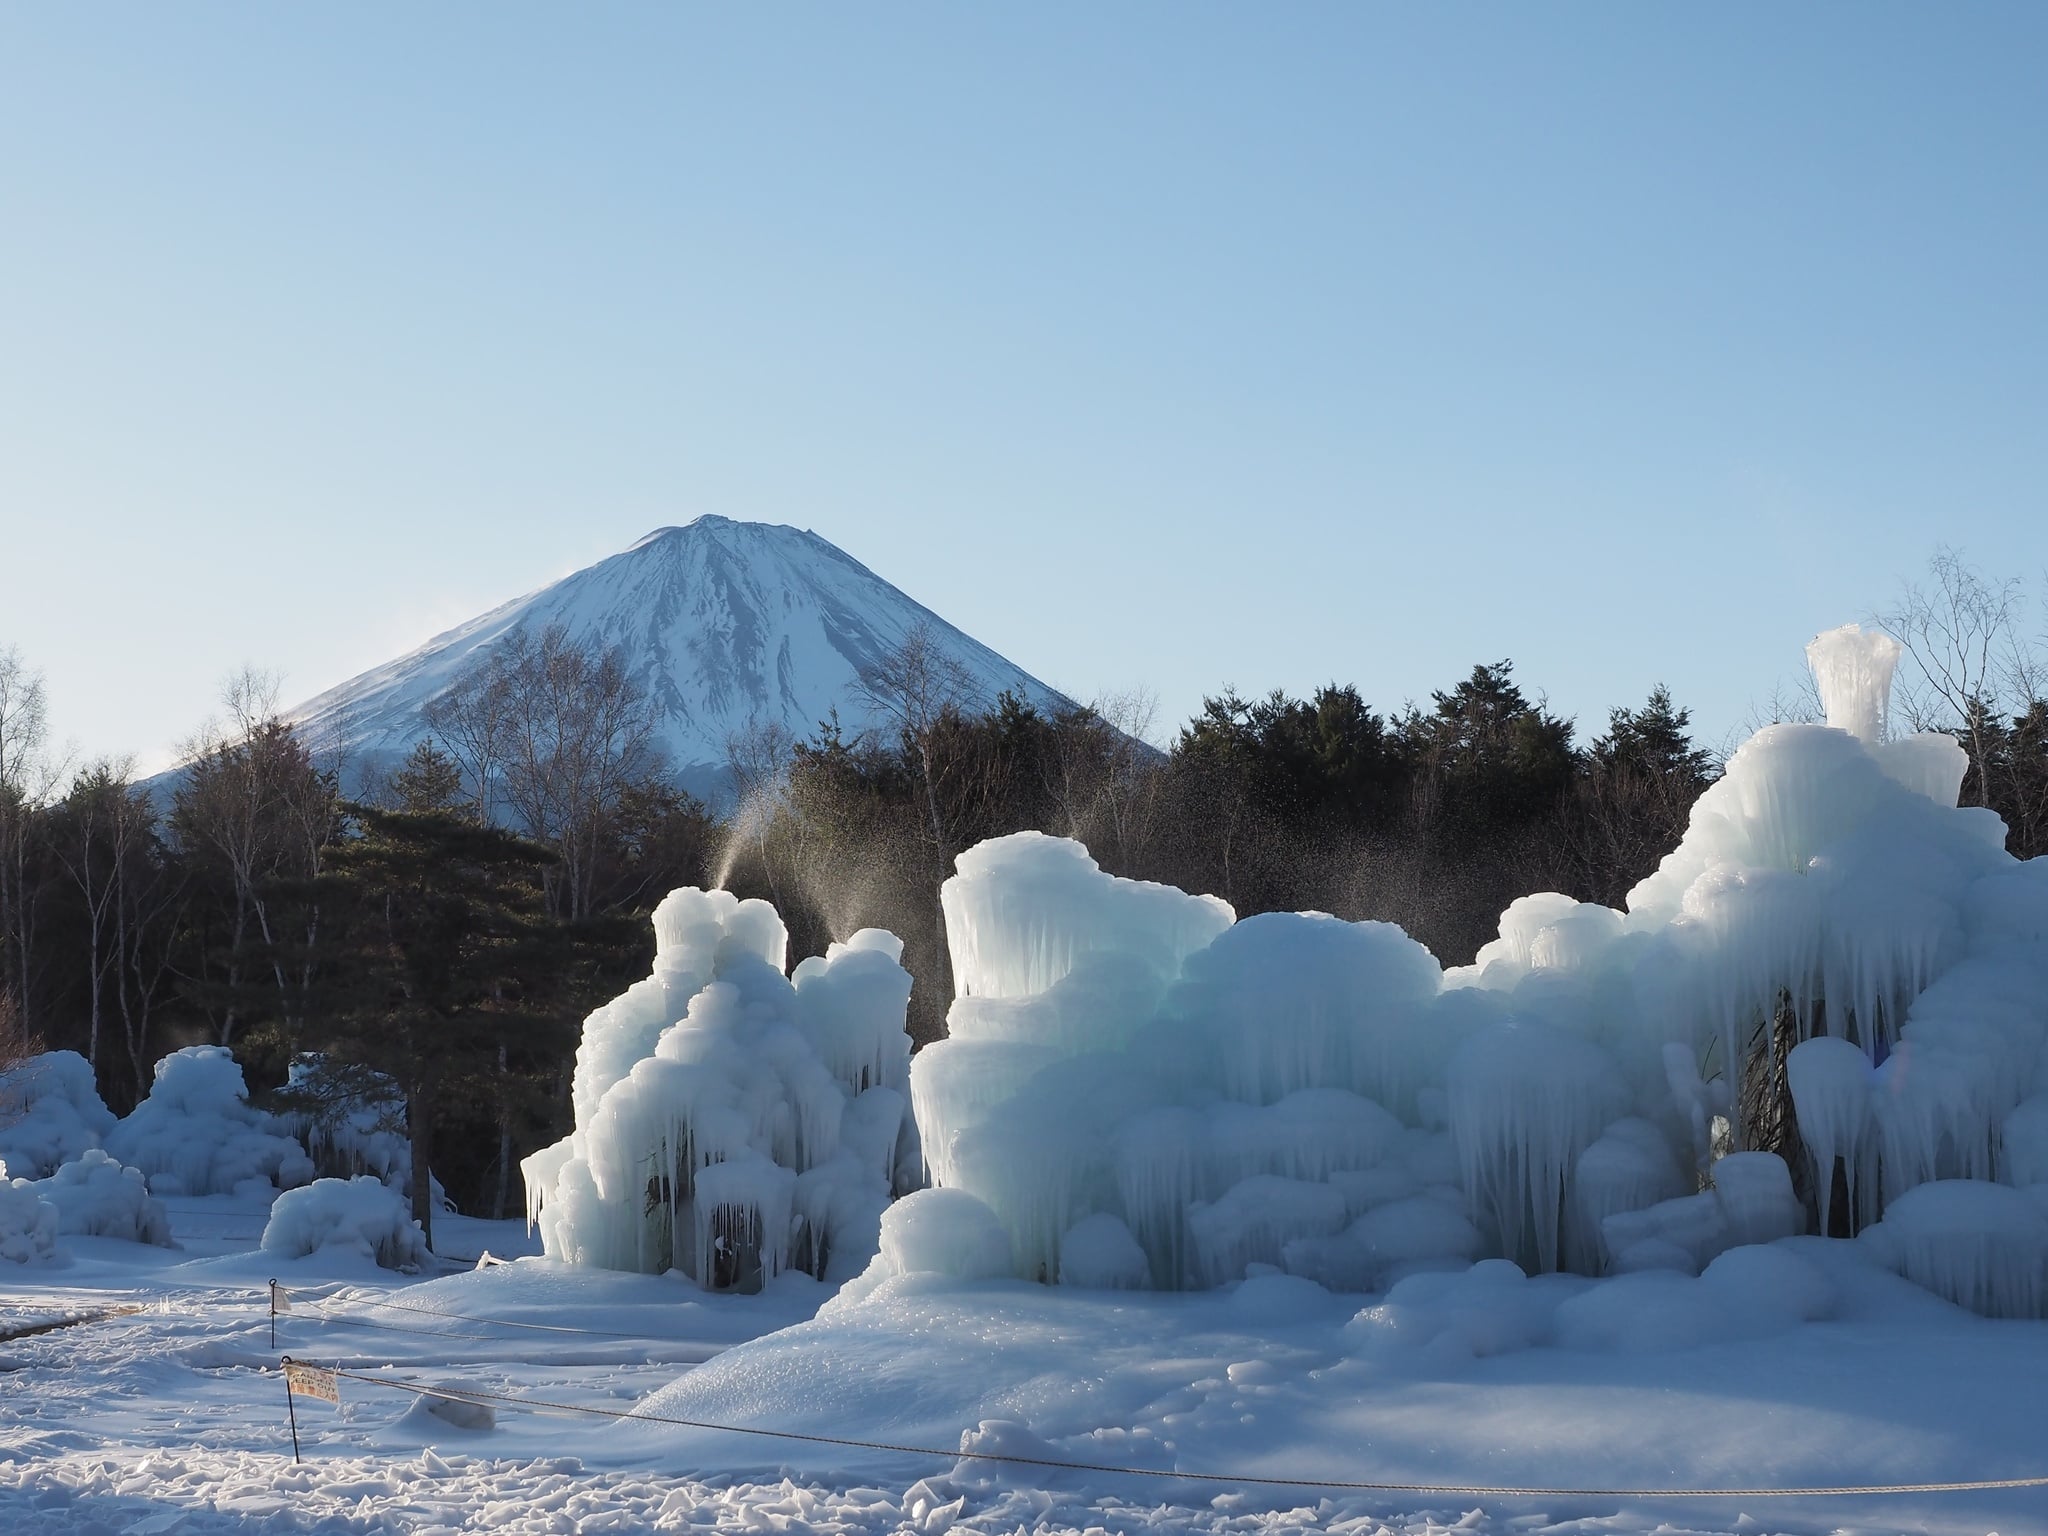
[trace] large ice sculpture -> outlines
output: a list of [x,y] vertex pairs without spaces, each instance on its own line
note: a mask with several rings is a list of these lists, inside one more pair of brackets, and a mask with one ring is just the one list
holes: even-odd
[[895,936],[868,928],[784,974],[787,931],[769,903],[690,888],[670,893],[652,914],[658,943],[653,973],[586,1019],[571,1088],[576,1127],[568,1138],[523,1160],[529,1210],[550,1256],[585,1265],[648,1272],[684,1270],[707,1289],[748,1288],[790,1267],[835,1280],[859,1273],[876,1250],[880,1216],[892,1196],[921,1183],[919,1152],[907,1111],[910,1041],[904,1025],[911,985]]
[[1895,641],[1847,626],[1810,647],[1830,724],[1767,726],[1739,750],[1694,807],[1685,837],[1617,912],[1549,892],[1517,900],[1473,965],[1447,971],[1397,928],[1306,913],[1235,919],[1222,902],[1104,875],[1078,845],[1029,833],[987,842],[965,854],[942,894],[958,986],[948,1038],[918,1055],[910,1082],[934,1182],[976,1195],[1008,1230],[1016,1273],[1046,1279],[1094,1274],[1105,1233],[1129,1233],[1159,1287],[1209,1286],[1270,1264],[1337,1286],[1377,1289],[1419,1269],[1461,1267],[1485,1253],[1531,1270],[1701,1269],[1725,1249],[1806,1230],[1872,1230],[1871,1252],[1977,1306],[2035,1308],[2041,1291],[1975,1276],[2034,1241],[1981,1233],[1953,1273],[1927,1256],[1955,1233],[2019,1207],[1955,1194],[1901,1205],[1902,1236],[1879,1218],[1921,1186],[1998,1178],[2048,1198],[2048,976],[2048,861],[2015,862],[1993,813],[1956,807],[1964,753],[1949,736],[1886,739]]

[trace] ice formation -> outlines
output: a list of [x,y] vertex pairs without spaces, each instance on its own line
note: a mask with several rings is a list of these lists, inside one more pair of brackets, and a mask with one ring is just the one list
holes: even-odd
[[263,1252],[282,1259],[302,1258],[329,1247],[353,1251],[387,1269],[417,1272],[428,1260],[427,1244],[404,1199],[374,1176],[364,1175],[349,1179],[323,1178],[280,1195],[273,1204],[259,1243]]
[[40,1179],[99,1144],[116,1121],[99,1096],[91,1064],[75,1051],[57,1051],[35,1056],[0,1075],[0,1177]]
[[172,1053],[157,1061],[151,1093],[105,1135],[104,1146],[111,1158],[141,1171],[154,1194],[198,1196],[234,1192],[237,1187],[257,1180],[283,1190],[309,1181],[315,1172],[303,1148],[278,1118],[249,1104],[243,1072],[226,1047],[195,1045]]
[[752,1286],[786,1268],[840,1280],[859,1273],[876,1251],[880,1219],[891,1198],[921,1183],[920,1151],[907,1113],[910,1042],[904,1025],[912,980],[900,965],[901,942],[881,930],[865,929],[785,974],[787,931],[767,902],[689,888],[671,893],[656,909],[654,972],[586,1019],[571,1088],[576,1127],[567,1138],[523,1161],[530,1211],[549,1255],[580,1264],[639,1271],[683,1270],[709,1290]]
[[[1882,1219],[1902,1269],[1983,1310],[2040,1310],[1997,1241],[1950,1273],[1925,1256],[2019,1211],[2018,1188],[2048,1196],[2048,860],[2014,861],[1995,814],[1956,807],[1965,755],[1950,736],[1886,737],[1895,642],[1848,625],[1809,648],[1830,724],[1768,726],[1744,745],[1695,805],[1683,840],[1615,911],[1547,892],[1516,901],[1472,966],[1446,970],[1397,928],[1304,912],[1237,920],[1221,901],[1104,875],[1079,845],[1031,833],[989,841],[963,855],[942,896],[957,985],[948,1038],[917,1056],[910,1085],[933,1181],[977,1196],[1008,1231],[1017,1276],[1098,1283],[1109,1230],[1128,1233],[1158,1287],[1204,1287],[1274,1264],[1332,1286],[1375,1289],[1491,1255],[1543,1270],[1724,1276],[1729,1252],[1807,1230],[1852,1234]],[[1914,1191],[1938,1184],[1979,1193],[1914,1201]]]
[[152,1196],[140,1170],[122,1165],[100,1148],[91,1148],[76,1160],[64,1164],[48,1177],[37,1181],[16,1181],[15,1187],[38,1195],[56,1210],[58,1234],[108,1237],[162,1247],[173,1247],[168,1215],[162,1203]]

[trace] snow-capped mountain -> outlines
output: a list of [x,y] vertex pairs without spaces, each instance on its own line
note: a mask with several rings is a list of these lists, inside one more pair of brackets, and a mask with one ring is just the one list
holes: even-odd
[[388,765],[428,732],[422,710],[463,672],[517,630],[536,636],[559,623],[573,642],[617,652],[655,710],[658,739],[683,783],[715,801],[728,795],[727,741],[752,724],[776,722],[802,740],[835,708],[849,735],[871,722],[857,682],[922,625],[939,657],[957,671],[963,703],[984,706],[1009,689],[1043,707],[1066,704],[1062,695],[942,619],[812,531],[705,515],[684,526],[657,529],[624,551],[445,632],[411,653],[330,689],[290,712],[312,740],[361,766]]

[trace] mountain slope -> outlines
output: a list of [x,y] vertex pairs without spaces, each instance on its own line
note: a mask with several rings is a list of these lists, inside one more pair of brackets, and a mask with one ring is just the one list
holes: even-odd
[[685,526],[659,529],[622,552],[439,635],[415,651],[330,689],[290,712],[312,740],[363,767],[389,764],[426,733],[422,710],[463,672],[516,630],[535,635],[559,623],[574,642],[617,651],[656,712],[657,738],[685,785],[715,801],[728,793],[726,741],[752,723],[776,722],[803,739],[835,708],[850,735],[871,722],[857,682],[922,625],[940,656],[959,669],[964,703],[986,705],[1007,688],[1041,706],[1062,706],[1063,696],[927,609],[811,531],[706,515]]

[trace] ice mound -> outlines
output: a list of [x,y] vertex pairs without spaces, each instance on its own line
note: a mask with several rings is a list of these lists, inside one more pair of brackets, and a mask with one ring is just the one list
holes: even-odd
[[1096,1289],[1149,1289],[1151,1282],[1150,1267],[1144,1252],[1121,1219],[1105,1212],[1086,1217],[1064,1236],[1061,1245],[1060,1283]]
[[273,1204],[259,1244],[265,1253],[284,1259],[299,1259],[331,1247],[356,1253],[387,1269],[415,1273],[429,1258],[425,1238],[404,1200],[375,1177],[365,1175],[350,1179],[321,1179],[281,1194]]
[[529,1208],[549,1256],[584,1265],[648,1272],[682,1269],[707,1289],[751,1288],[787,1268],[838,1281],[860,1273],[876,1250],[882,1214],[891,1198],[922,1181],[917,1141],[907,1112],[910,1045],[905,1023],[911,983],[895,936],[869,928],[785,973],[786,931],[769,903],[690,888],[671,893],[653,913],[658,946],[652,974],[591,1014],[585,1023],[571,1090],[577,1124],[568,1138],[523,1160]]
[[36,1182],[16,1181],[16,1187],[31,1190],[57,1210],[59,1234],[107,1237],[162,1247],[173,1247],[168,1216],[161,1202],[152,1197],[141,1171],[121,1164],[100,1148],[89,1149],[77,1160],[62,1165],[49,1177]]
[[40,1264],[53,1262],[57,1258],[58,1210],[39,1196],[31,1182],[0,1180],[0,1261],[21,1264]]
[[2048,1181],[2048,861],[2013,861],[1995,815],[1955,805],[1964,754],[1946,735],[1887,739],[1895,642],[1849,625],[1810,648],[1830,724],[1767,726],[1743,746],[1693,808],[1684,838],[1617,911],[1542,892],[1514,902],[1473,965],[1448,972],[1398,928],[1298,912],[1236,920],[1220,901],[1105,875],[1079,845],[1033,833],[990,840],[964,854],[941,894],[957,986],[947,1038],[918,1055],[909,1082],[933,1182],[977,1196],[1008,1232],[1016,1276],[1099,1284],[1102,1233],[1128,1233],[1160,1288],[1215,1287],[1271,1265],[1337,1288],[1376,1288],[1494,1256],[1528,1271],[1642,1272],[1641,1293],[1715,1272],[1698,1305],[1717,1315],[1725,1254],[1806,1231],[1860,1231],[1923,1185],[1958,1180]]
[[116,1120],[100,1098],[91,1065],[78,1053],[66,1050],[37,1055],[0,1075],[0,1176],[22,1179],[41,1179],[101,1142]]
[[286,1190],[314,1177],[313,1164],[279,1118],[249,1105],[243,1071],[226,1047],[194,1045],[158,1060],[150,1095],[106,1134],[103,1145],[112,1159],[141,1171],[154,1194],[199,1196],[231,1192],[254,1178]]
[[1862,1240],[1885,1263],[1910,1280],[1963,1307],[1993,1318],[2036,1318],[2048,1316],[2048,1213],[2025,1192],[2004,1185],[1974,1180],[1943,1180],[1920,1185],[1889,1205],[1881,1222],[1862,1233]]

